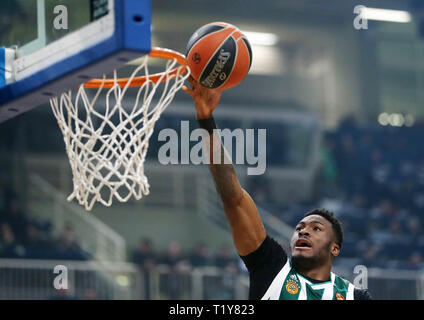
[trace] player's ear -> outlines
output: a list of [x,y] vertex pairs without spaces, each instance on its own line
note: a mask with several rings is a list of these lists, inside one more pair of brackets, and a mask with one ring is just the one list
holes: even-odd
[[333,242],[332,245],[331,250],[331,254],[334,256],[332,257],[337,257],[339,255],[340,251],[340,247],[337,243]]

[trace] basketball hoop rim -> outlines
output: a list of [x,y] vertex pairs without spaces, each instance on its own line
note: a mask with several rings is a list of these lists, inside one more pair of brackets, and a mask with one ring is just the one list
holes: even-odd
[[[185,67],[183,73],[187,72],[187,66],[186,57],[182,54],[176,51],[169,49],[157,47],[154,47],[148,55],[149,57],[166,59],[167,60],[176,60],[181,65],[173,69],[168,72],[164,72],[153,74],[148,76],[149,81],[156,83],[159,81],[165,82],[168,77],[162,77],[165,75],[172,76],[176,74],[181,66]],[[122,88],[127,86],[132,87],[137,87],[141,86],[146,82],[147,76],[141,76],[139,77],[134,77],[129,85],[130,78],[119,78],[115,81],[114,79],[93,79],[83,84],[84,88],[94,89],[103,88],[111,88],[118,84]]]

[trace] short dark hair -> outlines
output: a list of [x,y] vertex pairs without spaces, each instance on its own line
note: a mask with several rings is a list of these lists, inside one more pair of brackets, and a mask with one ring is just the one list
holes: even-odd
[[336,238],[336,242],[339,246],[340,248],[342,247],[343,239],[343,230],[341,222],[335,217],[334,213],[325,209],[321,208],[317,209],[315,209],[310,211],[306,213],[304,217],[306,217],[312,215],[319,215],[323,217],[331,223]]

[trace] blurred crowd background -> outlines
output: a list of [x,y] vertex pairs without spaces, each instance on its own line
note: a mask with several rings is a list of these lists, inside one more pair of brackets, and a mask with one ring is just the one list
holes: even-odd
[[257,201],[293,227],[306,211],[318,207],[324,207],[335,212],[342,222],[344,227],[345,236],[341,257],[361,258],[363,264],[370,267],[393,268],[423,270],[424,236],[423,232],[424,214],[424,150],[418,147],[424,133],[424,125],[418,124],[412,128],[385,127],[380,125],[358,125],[351,116],[341,122],[337,129],[325,133],[321,150],[321,163],[320,172],[315,183],[315,197],[309,202],[287,206],[278,206],[267,196],[266,185],[254,186]]
[[[273,197],[266,177],[249,177],[246,187],[258,205],[266,209],[293,228],[307,211],[319,207],[324,207],[335,212],[342,222],[345,230],[345,238],[341,256],[351,258],[361,257],[363,264],[372,267],[410,269],[423,269],[424,236],[423,231],[424,213],[424,149],[418,147],[424,134],[424,126],[417,124],[411,128],[398,128],[375,125],[359,125],[350,117],[341,122],[338,128],[324,133],[320,151],[321,160],[314,184],[314,195],[309,201],[280,205],[278,199]],[[0,183],[0,257],[5,258],[87,260],[91,257],[79,247],[71,225],[66,225],[58,238],[51,238],[51,221],[34,220],[26,215],[20,204],[19,195],[8,182],[7,172],[2,171]],[[225,268],[230,267],[240,270],[239,261],[227,246],[216,252],[211,252],[207,243],[198,244],[190,251],[182,252],[177,240],[170,242],[168,252],[158,252],[150,239],[143,239],[137,248],[133,248],[132,261],[145,267],[162,263],[171,266],[200,266],[211,265]],[[153,138],[152,149],[158,148],[161,144]],[[278,159],[267,158],[270,163],[278,163]],[[268,151],[279,147],[270,145]]]

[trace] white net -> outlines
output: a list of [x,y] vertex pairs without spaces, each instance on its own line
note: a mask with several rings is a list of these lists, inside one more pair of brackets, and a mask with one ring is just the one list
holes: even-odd
[[[125,87],[121,87],[118,83],[117,72],[114,72],[114,83],[112,88],[105,89],[104,78],[100,87],[92,94],[82,85],[75,92],[69,91],[64,93],[59,97],[51,99],[51,106],[63,135],[73,175],[73,192],[68,196],[68,201],[75,199],[88,211],[92,209],[95,203],[99,202],[106,206],[110,206],[115,198],[124,203],[132,197],[138,200],[149,193],[149,184],[144,172],[144,164],[149,144],[149,140],[154,130],[155,123],[173,99],[175,94],[183,85],[189,74],[183,66],[178,67],[177,60],[168,61],[165,72],[161,74],[159,81],[154,82],[149,79],[148,61],[149,57],[145,56],[140,64],[134,71]],[[130,89],[130,83],[136,77],[141,75],[146,76],[146,81],[139,87]],[[176,67],[178,72],[171,73]],[[129,95],[130,90],[136,91]]]

